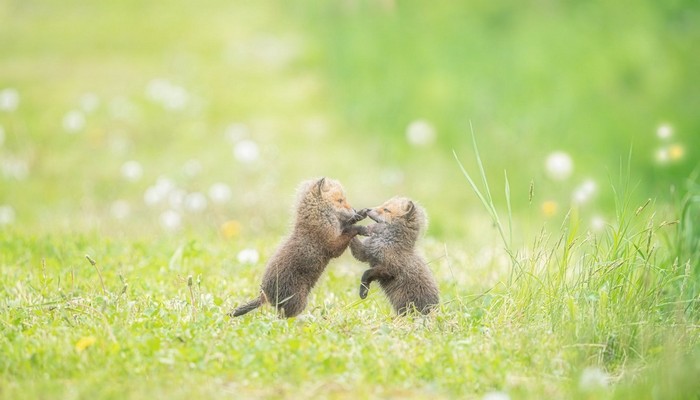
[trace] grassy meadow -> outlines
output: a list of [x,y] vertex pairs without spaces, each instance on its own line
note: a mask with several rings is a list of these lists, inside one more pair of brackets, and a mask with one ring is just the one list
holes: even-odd
[[[429,3],[391,0],[145,2],[130,0],[9,0],[0,2],[0,384],[0,397],[37,399],[264,398],[691,399],[700,396],[700,163],[699,78],[700,7],[693,2],[572,3],[491,1]],[[232,321],[225,313],[257,294],[265,263],[290,226],[296,187],[303,180],[324,175],[341,180],[354,208],[372,207],[395,195],[409,196],[425,206],[431,223],[419,246],[440,285],[442,305],[433,316],[396,318],[378,286],[362,301],[357,293],[364,266],[347,254],[333,260],[312,293],[307,310],[297,318],[281,321],[268,306]]]

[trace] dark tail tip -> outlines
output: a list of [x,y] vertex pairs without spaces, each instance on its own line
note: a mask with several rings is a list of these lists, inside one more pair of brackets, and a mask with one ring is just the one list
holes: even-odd
[[257,298],[233,310],[233,311],[227,314],[231,317],[237,317],[245,314],[261,306],[262,304],[262,298]]

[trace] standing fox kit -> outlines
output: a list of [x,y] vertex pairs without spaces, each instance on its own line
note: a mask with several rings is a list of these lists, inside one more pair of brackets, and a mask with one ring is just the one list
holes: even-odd
[[424,209],[407,198],[395,197],[378,207],[361,211],[378,223],[368,226],[369,237],[363,241],[353,237],[350,243],[351,252],[356,259],[370,264],[370,268],[362,274],[360,289],[360,298],[366,298],[371,282],[377,280],[397,313],[402,315],[412,310],[427,314],[439,303],[438,287],[434,278],[424,259],[415,252],[415,244],[421,232],[426,228],[427,220]]
[[276,307],[281,316],[288,318],[296,316],[304,310],[307,304],[307,297],[331,259],[341,255],[355,236],[367,232],[365,227],[353,225],[364,218],[365,214],[358,214],[347,201],[343,188],[339,182],[331,179],[322,178],[318,180],[307,181],[301,184],[297,194],[296,217],[292,233],[277,249],[268,262],[262,280],[260,296],[253,300],[237,308],[229,314],[233,317],[242,315],[268,302]]

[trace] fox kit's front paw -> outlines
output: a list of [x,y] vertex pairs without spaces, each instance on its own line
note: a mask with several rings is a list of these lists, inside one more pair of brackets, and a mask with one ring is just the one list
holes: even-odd
[[349,225],[351,226],[346,226],[343,230],[343,234],[348,235],[353,237],[357,235],[365,236],[369,236],[369,231],[366,226],[353,225]]
[[356,223],[366,218],[368,209],[364,209],[354,213],[356,214],[348,220],[346,224],[351,225]]

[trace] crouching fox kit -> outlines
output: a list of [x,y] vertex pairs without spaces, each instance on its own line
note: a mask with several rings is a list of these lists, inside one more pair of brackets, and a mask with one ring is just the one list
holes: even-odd
[[378,223],[368,226],[369,237],[363,241],[353,237],[350,243],[351,252],[357,260],[370,263],[370,268],[362,274],[360,289],[360,298],[366,298],[371,282],[377,280],[397,313],[401,315],[413,310],[426,314],[439,304],[438,286],[424,259],[415,252],[415,244],[421,232],[426,228],[427,220],[424,209],[408,198],[394,197],[378,207],[361,211]]
[[232,311],[229,315],[233,317],[242,315],[268,302],[276,307],[281,316],[289,318],[296,316],[304,310],[307,304],[307,297],[331,259],[341,256],[355,235],[365,232],[366,227],[352,225],[366,217],[356,212],[347,201],[343,188],[339,182],[331,179],[322,178],[302,183],[298,191],[296,209],[296,217],[291,235],[279,246],[268,262],[262,280],[260,296]]

